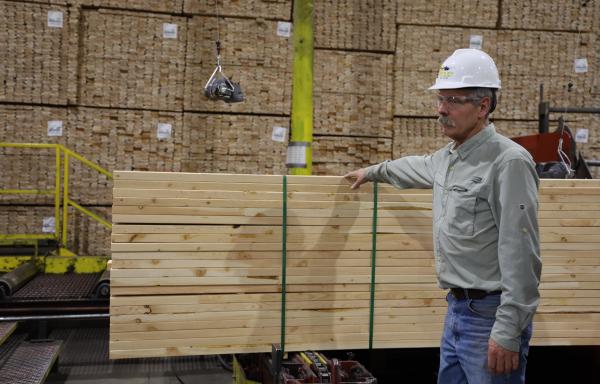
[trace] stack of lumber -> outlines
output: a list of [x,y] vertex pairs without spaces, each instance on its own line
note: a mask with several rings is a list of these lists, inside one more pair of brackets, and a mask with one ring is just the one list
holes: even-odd
[[387,159],[391,158],[392,140],[387,138],[354,137],[332,136],[319,136],[314,138],[313,147],[313,174],[318,175],[343,175],[350,171],[370,165],[378,163]]
[[189,14],[217,15],[217,2],[218,4],[218,14],[222,16],[229,16],[248,17],[248,15],[265,18],[283,20],[291,20],[292,0],[255,0],[233,1],[209,0],[184,0],[184,13]]
[[[0,40],[2,44],[0,51],[0,102],[13,102],[59,104],[66,105],[75,95],[75,82],[77,29],[71,24],[77,20],[77,11],[66,7],[66,2],[51,5],[9,1],[0,1],[0,12],[3,16],[3,25],[0,31]],[[62,13],[62,27],[57,26],[53,27],[48,25],[49,11]]]
[[[70,207],[69,215],[67,248],[79,255],[110,255],[110,230]],[[53,232],[44,232],[44,219],[55,218],[54,206],[46,205],[0,205],[0,234],[53,234]],[[85,208],[110,221],[110,208],[104,207],[93,207],[87,206]],[[53,226],[46,228],[54,230]]]
[[[517,119],[537,119],[539,96],[539,84],[544,83],[544,98],[553,106],[583,107],[590,104],[590,94],[594,80],[596,69],[591,66],[598,54],[596,35],[590,33],[502,30],[497,32],[496,50],[490,53],[495,59],[500,72],[502,83],[502,98],[498,106],[497,117]],[[575,73],[573,61],[577,58],[587,58],[589,69],[587,73]]]
[[[399,25],[398,30],[398,41],[395,64],[395,116],[431,116],[436,113],[435,106],[431,99],[431,93],[425,90],[434,83],[440,63],[456,49],[469,47],[471,35],[479,35],[483,37],[482,49],[493,57],[499,69],[502,83],[501,97],[495,116],[505,119],[532,119],[537,118],[540,82],[545,84],[545,99],[553,105],[585,106],[589,101],[589,95],[594,83],[594,73],[591,69],[586,73],[574,73],[574,58],[587,58],[588,63],[594,63],[598,54],[595,48],[597,39],[593,33],[505,30],[487,30],[468,28],[416,26]],[[569,82],[573,84],[567,93]]]
[[[281,342],[282,329],[283,177],[277,176],[116,172],[112,246],[113,254],[110,353],[112,358],[269,351],[271,343]],[[288,176],[287,181],[286,248],[285,350],[369,348],[374,199],[372,184],[353,192],[340,177]],[[544,264],[541,289],[542,301],[535,319],[533,345],[600,345],[600,296],[599,259],[597,253],[600,187],[598,181],[544,180],[540,192],[540,224],[542,257]],[[379,185],[373,318],[373,348],[438,346],[445,310],[444,292],[436,288],[431,239],[431,193],[425,190],[398,191],[387,185]]]
[[183,5],[184,0],[129,0],[125,2],[120,0],[68,0],[72,2],[75,1],[85,6],[90,6],[110,8],[120,8],[130,10],[141,10],[157,12],[174,13],[182,13]]
[[[186,41],[186,18],[153,13],[119,11],[103,9],[96,10],[86,9],[82,13],[81,37],[82,49],[80,60],[79,93],[79,105],[91,106],[153,109],[164,110],[183,110],[183,89]],[[165,37],[165,25],[174,25],[169,28]]]
[[394,75],[395,87],[395,109],[394,114],[398,116],[432,116],[436,114],[435,104],[433,100],[432,92],[427,90],[435,81],[441,63],[456,49],[469,47],[470,37],[474,35],[483,36],[482,49],[494,57],[496,47],[496,31],[487,29],[417,26],[399,25],[397,31],[398,35]]
[[[70,111],[67,147],[111,172],[115,169],[150,171],[181,171],[181,162],[187,157],[189,142],[184,140],[182,113],[170,112],[118,109],[88,108],[77,108]],[[112,181],[95,171],[80,165],[77,161],[73,161],[73,180],[72,195],[84,204],[111,204]],[[171,126],[171,137],[159,138],[158,128],[162,124]]]
[[[2,169],[2,177],[0,181],[0,189],[52,189],[55,184],[55,149],[40,149],[0,148],[0,169]],[[66,129],[68,117],[67,110],[63,108],[39,107],[16,105],[0,105],[0,141],[4,142],[27,143],[41,143],[66,144],[66,136],[48,136],[48,121],[63,121],[63,129]],[[21,204],[41,203],[52,204],[54,196],[34,195],[0,195],[0,201],[4,203],[13,202]]]
[[[436,118],[414,118],[404,117],[394,119],[394,129],[392,153],[393,158],[397,158],[408,155],[421,155],[433,153],[440,149],[452,140],[443,134],[440,126]],[[538,123],[534,121],[504,120],[494,120],[493,122],[497,132],[507,137],[513,137],[536,134],[538,133]]]
[[[293,51],[291,37],[279,36],[277,32],[277,22],[261,19],[219,18],[218,23],[216,17],[194,16],[188,19],[188,37],[189,43],[187,47],[185,83],[185,103],[184,107],[186,111],[208,111],[277,114],[290,114],[292,58]],[[243,103],[231,104],[209,100],[204,96],[203,89],[216,67],[216,54],[215,43],[218,28],[223,51],[221,51],[223,72],[234,82],[239,82],[246,99]]]
[[314,134],[329,134],[355,136],[391,137],[393,109],[393,93],[391,80],[393,72],[393,55],[372,53],[363,53],[322,50],[316,50],[314,64]]
[[499,11],[497,2],[485,2],[465,0],[433,0],[429,1],[411,0],[402,0],[398,2],[397,24],[438,25],[454,25],[495,28]]
[[500,24],[501,28],[520,29],[534,29],[557,30],[582,31],[590,31],[593,26],[595,12],[595,8],[600,9],[597,2],[593,2],[576,0],[553,0],[531,1],[524,2],[519,0],[506,0],[502,2],[502,10]]
[[350,1],[322,0],[314,3],[314,46],[320,48],[349,49],[355,49],[377,51],[388,51],[393,52],[395,48],[395,19],[397,3],[395,0],[354,0]]
[[[0,135],[5,142],[26,143],[44,143],[61,144],[111,172],[114,168],[148,171],[181,171],[181,165],[188,157],[190,143],[189,136],[184,137],[182,113],[120,109],[74,107],[69,109],[47,107],[12,105],[0,106]],[[3,169],[2,188],[13,189],[52,188],[54,184],[55,166],[55,152],[51,149],[34,149],[0,148],[0,163]],[[70,195],[82,205],[110,205],[112,201],[112,181],[74,159],[70,161]],[[48,121],[63,121],[63,136],[48,136]],[[158,124],[167,124],[171,126],[171,137],[158,138]],[[17,196],[19,202],[53,202],[46,198],[27,196]]]
[[285,167],[287,144],[287,136],[284,142],[272,141],[273,127],[280,127],[289,128],[289,117],[258,116],[252,115],[227,115],[184,113],[184,142],[189,146],[185,161],[181,164],[182,170],[186,172],[256,174],[283,174],[287,171]]

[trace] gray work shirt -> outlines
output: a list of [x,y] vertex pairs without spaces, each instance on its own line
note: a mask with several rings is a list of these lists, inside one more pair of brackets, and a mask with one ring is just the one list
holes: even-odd
[[537,193],[539,182],[531,156],[524,148],[496,132],[492,123],[453,150],[453,142],[431,155],[421,156],[409,156],[371,166],[367,170],[367,178],[371,181],[387,182],[398,188],[433,188],[433,232],[435,263],[440,288],[473,288],[488,291],[502,290],[501,298],[491,336],[502,347],[514,351],[519,351],[521,332],[531,321],[539,302],[539,285],[541,270],[537,213]]

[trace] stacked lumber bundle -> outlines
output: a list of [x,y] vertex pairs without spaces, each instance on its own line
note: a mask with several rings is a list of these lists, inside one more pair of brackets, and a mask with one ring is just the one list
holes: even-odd
[[255,0],[233,1],[201,0],[184,0],[184,12],[190,14],[217,15],[217,2],[219,15],[224,16],[235,16],[248,17],[248,15],[270,19],[291,20],[292,4],[292,0]]
[[91,106],[153,109],[179,111],[183,109],[183,90],[186,38],[186,18],[152,13],[118,11],[101,9],[82,11],[82,51],[80,59],[79,94],[79,105]]
[[395,96],[394,100],[395,108],[394,114],[398,116],[432,116],[436,114],[436,110],[432,94],[428,89],[435,81],[440,64],[456,49],[469,47],[471,36],[483,36],[482,49],[493,56],[496,49],[496,31],[486,29],[418,26],[411,26],[399,25],[396,53],[395,68]]
[[75,97],[75,89],[77,28],[73,24],[78,20],[77,10],[66,7],[65,2],[53,5],[8,1],[0,1],[0,12],[3,16],[3,26],[0,30],[0,40],[2,44],[0,51],[0,102],[13,102],[59,104],[65,105]]
[[289,128],[289,117],[279,117],[244,115],[225,115],[184,113],[184,128],[185,136],[183,140],[190,147],[181,166],[184,172],[256,174],[283,174],[287,171],[285,166],[287,146],[287,136],[283,142],[273,141],[272,137],[274,127]]
[[[67,147],[111,172],[115,169],[150,171],[181,171],[181,162],[187,157],[189,142],[184,140],[182,113],[118,109],[78,108],[71,111]],[[112,200],[111,192],[112,181],[97,172],[79,164],[75,160],[74,167],[72,195],[84,204],[100,205],[109,204]],[[170,126],[170,134],[166,133]]]
[[397,23],[401,24],[442,25],[454,25],[493,28],[495,28],[499,10],[498,3],[492,2],[485,2],[465,0],[433,0],[429,1],[411,0],[401,0],[398,2]]
[[195,16],[188,20],[188,39],[190,43],[187,48],[185,83],[185,103],[184,107],[186,111],[208,111],[277,114],[290,114],[292,55],[292,38],[278,35],[277,30],[277,22],[260,19],[221,18],[219,22],[223,71],[233,82],[239,82],[246,98],[245,102],[231,104],[209,100],[204,95],[203,90],[206,83],[215,69],[216,63],[215,41],[217,34],[217,17]]
[[393,94],[391,81],[393,70],[393,56],[384,54],[346,52],[323,50],[315,50],[314,79],[314,133],[319,134],[329,134],[355,136],[391,137],[393,109]]
[[[109,171],[115,168],[148,171],[180,171],[182,164],[189,156],[189,135],[184,137],[182,113],[116,109],[88,108],[59,108],[28,106],[0,106],[0,134],[5,142],[26,143],[54,143],[63,145]],[[32,149],[0,148],[0,163],[3,169],[2,188],[11,189],[53,189],[55,173],[55,153],[53,149]],[[80,204],[89,205],[109,205],[112,201],[112,181],[76,160],[70,159],[70,196]],[[53,203],[53,197],[27,196],[4,196],[1,201]],[[48,136],[48,125],[50,121],[62,121],[62,136]],[[171,127],[170,135],[159,134],[159,127]]]
[[[54,219],[55,215],[54,206],[45,205],[0,205],[0,234],[54,234],[54,225],[44,224],[44,220]],[[79,255],[110,255],[110,231],[92,219],[70,208],[69,215],[67,248]],[[89,206],[85,208],[110,221],[110,208]]]
[[[538,117],[539,84],[544,83],[544,99],[554,106],[562,106],[583,107],[588,105],[596,71],[591,65],[598,54],[596,36],[590,33],[523,31],[497,31],[497,50],[494,57],[500,71],[503,89],[502,99],[498,106],[497,117],[519,119],[524,118],[533,119]],[[576,73],[574,69],[574,58],[587,58],[590,67],[587,73]]]
[[[227,175],[116,172],[113,215],[113,263],[111,287],[114,296],[111,302],[111,358],[165,355],[268,351],[271,343],[280,342],[281,301],[282,203],[282,176]],[[372,208],[372,193],[369,187],[351,194],[347,183],[338,178],[297,177],[287,178],[287,251],[286,350],[298,350],[316,346],[326,349],[352,345],[358,347],[368,342],[365,327],[369,320],[369,293]],[[403,211],[401,216],[412,217],[411,211]],[[396,219],[381,219],[396,224]]]
[[376,51],[388,51],[393,52],[395,48],[395,18],[397,5],[395,0],[357,0],[347,1],[328,0],[314,2],[314,46],[319,48],[356,49]]
[[90,6],[112,8],[118,8],[130,10],[142,10],[156,12],[177,13],[181,13],[183,9],[183,4],[184,0],[129,0],[125,2],[120,0],[68,0],[71,2],[76,2],[85,6]]
[[597,18],[600,14],[596,13],[599,8],[597,2],[586,2],[578,0],[553,0],[531,1],[507,0],[502,2],[502,9],[500,25],[502,28],[523,29],[561,30],[576,31],[589,31],[593,28],[594,16]]
[[[433,153],[443,147],[452,140],[445,136],[444,137],[437,119],[431,118],[407,118],[394,118],[394,131],[392,152],[393,158],[397,158],[408,155],[421,155]],[[509,138],[514,137],[534,134],[538,133],[538,123],[534,121],[494,120],[493,122],[497,132]]]
[[[0,189],[53,189],[55,184],[55,151],[51,149],[0,148],[0,169],[2,169],[2,177],[0,181]],[[12,105],[0,105],[0,135],[2,142],[28,143],[47,143],[66,144],[66,136],[48,136],[48,124],[52,121],[62,121],[66,130],[68,115],[67,108],[39,107]],[[10,202],[20,204],[30,203],[53,204],[54,196],[36,195],[0,195],[0,201],[4,203]]]
[[[594,72],[574,73],[574,57],[586,57],[589,63],[594,63],[598,54],[595,50],[596,38],[593,33],[583,33],[505,30],[501,31],[446,27],[421,27],[400,25],[398,29],[398,44],[396,54],[395,77],[395,116],[431,116],[436,113],[430,94],[426,89],[434,82],[440,63],[456,49],[469,47],[471,36],[476,35],[483,36],[482,48],[494,58],[500,71],[500,77],[502,81],[502,96],[495,116],[505,119],[532,119],[537,118],[540,82],[545,84],[545,99],[553,105],[562,105],[566,102],[571,106],[583,106],[589,102],[589,95],[594,83]],[[408,56],[406,52],[417,52]],[[569,92],[568,83],[572,84]]]
[[[374,202],[372,184],[353,192],[341,177],[286,177],[286,215],[283,210],[283,177],[277,176],[117,172],[114,193],[112,249],[113,253],[110,352],[112,358],[270,351],[271,344],[280,342],[282,334],[281,320],[285,321],[285,350],[368,348],[370,336],[375,348],[406,347],[433,347],[439,344],[446,304],[443,291],[437,289],[433,263],[431,229],[431,193],[425,190],[395,190],[389,185],[378,185],[375,285],[371,286]],[[600,183],[589,180],[543,180],[540,192],[540,226],[543,267],[541,304],[535,319],[533,345],[600,345],[600,280],[598,272],[600,261],[597,255]],[[286,266],[283,270],[283,232],[285,227]],[[285,312],[282,306],[283,271],[285,271]],[[374,302],[369,298],[374,287]]]
[[[69,208],[68,239],[68,248],[78,255],[111,256],[111,246],[110,242],[111,230],[107,228],[90,217],[81,213],[73,208]],[[102,206],[86,206],[85,208],[111,223],[111,208]]]
[[318,175],[343,175],[350,171],[380,162],[390,158],[392,154],[392,139],[386,138],[352,137],[334,136],[316,136],[313,142],[313,174]]

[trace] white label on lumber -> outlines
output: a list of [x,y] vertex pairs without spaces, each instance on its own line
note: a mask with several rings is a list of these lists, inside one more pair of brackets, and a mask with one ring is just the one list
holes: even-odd
[[47,19],[48,27],[55,28],[62,28],[63,26],[63,12],[61,11],[48,11]]
[[49,120],[47,126],[47,135],[50,136],[62,136],[63,134],[63,121],[59,120]]
[[578,58],[580,59],[575,59],[574,64],[574,69],[576,73],[584,73],[588,72],[588,65],[587,58]]
[[45,233],[55,233],[55,217],[44,217],[43,219],[42,228],[42,232]]
[[482,48],[483,40],[483,36],[481,35],[471,35],[470,38],[469,47],[473,49],[477,49],[481,50]]
[[589,134],[589,130],[584,128],[578,128],[576,131],[575,137],[575,141],[578,143],[586,143],[588,142]]
[[274,141],[281,142],[285,142],[287,138],[287,128],[279,126],[273,126],[272,135],[272,140]]
[[289,37],[291,36],[292,28],[292,23],[283,21],[278,21],[277,28],[277,35],[283,37]]
[[171,138],[172,129],[172,125],[168,123],[158,123],[157,128],[157,138],[160,139],[166,139]]
[[301,146],[289,145],[287,151],[287,156],[286,163],[289,167],[293,167],[298,168],[306,167],[306,154],[307,146]]
[[177,37],[177,24],[165,23],[163,25],[163,38],[174,39],[178,38]]

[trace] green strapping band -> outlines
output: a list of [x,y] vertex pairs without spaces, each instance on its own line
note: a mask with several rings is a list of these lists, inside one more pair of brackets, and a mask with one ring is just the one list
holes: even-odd
[[372,228],[372,241],[371,264],[371,275],[370,298],[370,313],[369,336],[369,349],[372,349],[373,343],[374,319],[374,311],[375,289],[376,254],[377,250],[376,248],[377,242],[377,225],[378,217],[377,219],[378,203],[378,186],[377,182],[373,182],[373,205]]
[[282,189],[283,193],[282,208],[282,267],[281,290],[281,338],[280,343],[282,352],[285,352],[285,336],[286,314],[286,260],[287,228],[287,178],[285,174],[283,177],[283,184]]

